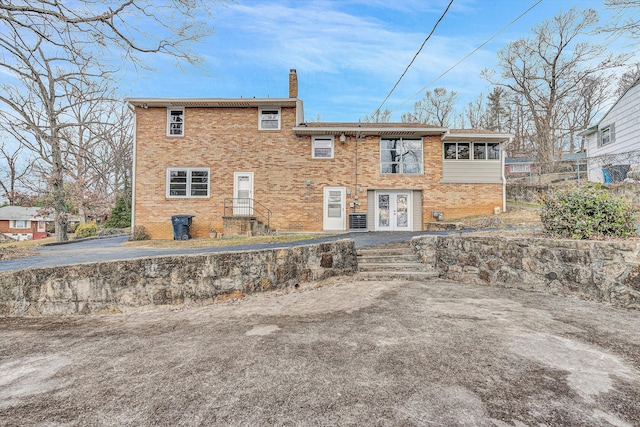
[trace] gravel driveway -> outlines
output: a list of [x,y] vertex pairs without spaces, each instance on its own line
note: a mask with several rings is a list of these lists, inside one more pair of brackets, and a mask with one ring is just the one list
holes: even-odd
[[238,302],[198,307],[150,307],[119,315],[55,318],[0,318],[0,426],[145,426],[216,425],[249,426],[273,425],[472,426],[640,426],[640,313],[590,302],[522,291],[447,282],[360,282],[352,278],[339,278],[314,289],[254,295]]

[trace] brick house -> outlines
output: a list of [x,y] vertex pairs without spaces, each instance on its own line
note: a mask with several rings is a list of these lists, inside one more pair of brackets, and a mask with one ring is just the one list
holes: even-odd
[[136,120],[134,154],[133,225],[144,225],[152,239],[172,238],[171,216],[179,214],[194,215],[191,231],[192,237],[205,237],[211,229],[228,235],[247,231],[247,221],[269,224],[270,228],[282,231],[344,231],[352,229],[375,231],[422,230],[425,222],[493,212],[505,207],[502,147],[512,135],[479,130],[457,130],[415,123],[348,123],[308,122],[304,121],[303,102],[298,97],[297,71],[290,70],[288,98],[184,99],[132,98],[126,100],[135,108]]
[[48,237],[46,229],[47,222],[52,222],[54,219],[50,216],[43,216],[40,212],[41,208],[35,207],[7,206],[0,207],[0,232],[5,236],[17,241],[37,239]]

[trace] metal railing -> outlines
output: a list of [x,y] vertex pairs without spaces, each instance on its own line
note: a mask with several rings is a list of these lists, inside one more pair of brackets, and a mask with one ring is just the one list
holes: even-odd
[[224,216],[229,217],[233,216],[238,217],[244,217],[255,218],[266,225],[267,229],[270,229],[270,219],[272,212],[262,204],[250,198],[224,198]]

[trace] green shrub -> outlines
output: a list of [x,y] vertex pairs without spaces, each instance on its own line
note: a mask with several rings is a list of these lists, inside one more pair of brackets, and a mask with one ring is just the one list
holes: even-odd
[[133,230],[133,232],[130,238],[130,240],[135,241],[148,240],[149,236],[144,226],[135,226]]
[[86,223],[88,224],[80,225],[78,226],[75,232],[75,237],[78,238],[83,238],[97,236],[98,232],[98,228],[97,228],[96,224],[90,223]]
[[612,196],[598,184],[594,186],[569,187],[551,192],[541,198],[542,205],[541,220],[545,232],[555,237],[579,239],[587,239],[595,237],[627,237],[636,234],[636,215],[631,206],[630,202],[620,197]]

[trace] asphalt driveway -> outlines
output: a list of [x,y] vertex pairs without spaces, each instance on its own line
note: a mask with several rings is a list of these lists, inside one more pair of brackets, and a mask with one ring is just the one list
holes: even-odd
[[412,236],[427,234],[424,232],[372,232],[368,233],[346,233],[330,236],[319,235],[314,239],[287,243],[242,245],[221,247],[180,249],[181,248],[145,248],[120,245],[129,237],[123,236],[80,241],[59,245],[53,245],[43,246],[36,249],[38,255],[14,260],[0,261],[0,271],[15,270],[32,267],[43,267],[74,264],[88,262],[95,262],[166,255],[238,251],[288,247],[348,238],[353,239],[358,247],[368,246],[385,243],[395,243],[409,240]]
[[640,313],[584,301],[522,291],[447,282],[359,282],[351,278],[340,278],[314,289],[258,294],[238,302],[198,307],[148,307],[119,315],[52,318],[0,318],[0,426],[263,426],[329,426],[633,426],[640,424]]

